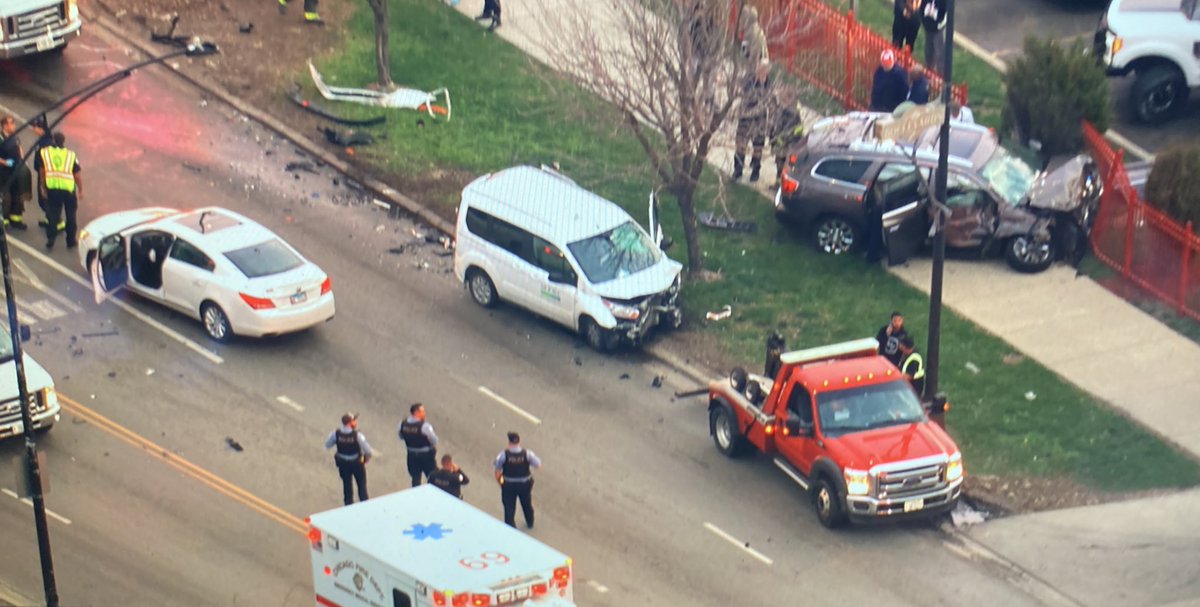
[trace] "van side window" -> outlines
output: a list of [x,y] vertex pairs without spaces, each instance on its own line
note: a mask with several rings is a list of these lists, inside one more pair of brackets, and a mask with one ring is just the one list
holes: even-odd
[[563,253],[553,245],[539,237],[534,236],[533,241],[535,262],[537,266],[551,273],[558,273],[573,279],[569,282],[577,283],[577,277]]
[[467,213],[466,222],[468,230],[487,241],[512,253],[525,261],[534,262],[532,241],[534,237],[530,233],[509,223],[471,207]]
[[398,589],[393,588],[393,607],[412,607],[412,603],[409,595]]

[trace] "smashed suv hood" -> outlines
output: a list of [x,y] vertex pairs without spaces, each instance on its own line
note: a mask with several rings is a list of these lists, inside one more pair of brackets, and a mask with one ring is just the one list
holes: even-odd
[[1043,172],[1038,175],[1026,196],[1026,204],[1031,207],[1056,211],[1068,212],[1077,208],[1089,197],[1091,183],[1099,184],[1094,173],[1094,164],[1088,155],[1080,154],[1050,173]]

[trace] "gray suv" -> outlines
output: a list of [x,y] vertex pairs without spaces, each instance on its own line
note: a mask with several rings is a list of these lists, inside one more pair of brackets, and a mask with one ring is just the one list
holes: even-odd
[[[884,250],[892,263],[899,263],[926,245],[935,210],[926,194],[937,162],[938,126],[921,129],[918,136],[883,139],[879,135],[887,124],[897,121],[891,114],[858,112],[819,121],[790,155],[784,178],[774,200],[776,217],[786,224],[806,228],[815,247],[827,253],[842,254],[860,249],[866,242],[867,210],[876,204],[881,208]],[[989,128],[958,122],[952,124],[945,227],[948,247],[982,249],[985,253],[1002,250],[1010,265],[1021,272],[1039,272],[1063,256],[1076,260],[1083,254],[1100,192],[1100,181],[1090,158],[1081,154],[1049,174],[1037,172],[1001,147]]]

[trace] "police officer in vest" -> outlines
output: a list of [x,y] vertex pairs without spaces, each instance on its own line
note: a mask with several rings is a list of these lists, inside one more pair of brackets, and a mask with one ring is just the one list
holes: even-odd
[[506,449],[498,454],[494,462],[495,476],[501,487],[505,521],[510,526],[515,527],[515,512],[516,500],[520,500],[527,528],[534,528],[534,512],[531,493],[534,482],[531,469],[541,468],[542,462],[533,452],[523,448],[520,444],[519,434],[513,431],[507,434],[509,443]]
[[462,486],[469,484],[469,478],[465,474],[453,461],[451,455],[447,454],[442,456],[441,461],[441,467],[434,472],[429,478],[429,483],[462,500]]
[[64,211],[66,215],[65,223],[67,247],[74,248],[77,243],[77,232],[76,217],[78,202],[82,197],[83,184],[80,173],[81,169],[74,152],[64,147],[66,138],[62,131],[53,134],[54,145],[42,148],[40,152],[43,170],[41,176],[40,193],[46,202],[46,210],[48,221],[46,228],[47,238],[46,249],[53,249],[59,228],[60,218]]
[[407,451],[407,466],[411,479],[413,487],[420,486],[423,474],[427,480],[437,467],[436,456],[436,449],[438,442],[438,438],[431,424],[426,421],[426,414],[424,406],[420,403],[416,403],[410,406],[410,416],[401,423],[398,429],[399,438],[405,443]]
[[925,371],[922,356],[915,351],[914,340],[906,334],[899,342],[899,348],[902,357],[900,369],[909,379],[918,396],[922,398],[925,384]]
[[357,414],[347,413],[341,417],[342,426],[331,433],[325,442],[326,449],[336,446],[335,460],[343,485],[344,504],[349,505],[353,503],[352,479],[357,482],[359,502],[368,500],[365,466],[372,456],[373,452],[364,435],[357,430]]

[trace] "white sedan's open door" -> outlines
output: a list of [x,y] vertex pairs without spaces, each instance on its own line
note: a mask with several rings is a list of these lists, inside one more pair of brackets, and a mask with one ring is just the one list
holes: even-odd
[[123,236],[116,234],[103,239],[99,245],[97,254],[93,257],[89,268],[96,302],[98,304],[109,298],[113,292],[127,284],[129,274],[126,242]]

